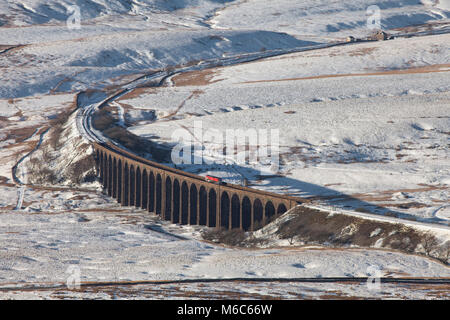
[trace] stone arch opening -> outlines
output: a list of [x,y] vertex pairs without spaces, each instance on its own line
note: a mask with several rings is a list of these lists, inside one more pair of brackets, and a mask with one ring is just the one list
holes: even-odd
[[117,199],[119,203],[122,203],[122,179],[123,171],[122,162],[120,158],[118,162],[117,175],[118,175],[117,182]]
[[149,204],[148,208],[149,212],[153,212],[156,213],[155,204],[155,196],[156,188],[155,184],[156,184],[154,173],[151,171],[149,175]]
[[123,200],[123,204],[124,206],[128,206],[129,204],[129,172],[128,163],[126,162],[124,166],[124,172],[123,170],[124,176],[124,189]]
[[172,222],[175,223],[179,223],[180,217],[180,204],[181,206],[180,199],[180,185],[178,179],[175,179],[173,185],[173,207]]
[[156,214],[160,215],[161,214],[162,206],[162,179],[160,174],[157,174],[156,181],[156,203],[155,210]]
[[129,184],[130,185],[129,190],[129,206],[134,206],[135,204],[135,197],[136,189],[135,191],[136,182],[135,169],[133,165],[130,165]]
[[240,228],[241,226],[241,215],[240,200],[238,196],[239,195],[234,194],[231,201],[231,228]]
[[103,158],[103,152],[100,152],[99,155],[98,163],[99,163],[100,178],[100,182],[103,184],[104,179],[104,175]]
[[188,224],[189,208],[189,191],[187,183],[183,180],[181,191],[181,201],[182,205],[181,206],[181,224]]
[[140,208],[142,204],[141,202],[142,200],[141,189],[142,187],[141,182],[142,184],[141,176],[141,172],[140,167],[137,167],[136,170],[136,187],[135,206],[139,208]]
[[117,178],[118,170],[117,165],[117,161],[115,157],[113,159],[113,168],[112,185],[112,196],[113,198],[117,198],[117,187],[118,189]]
[[263,206],[260,200],[258,199],[256,199],[253,204],[254,214],[253,227],[255,231],[263,226]]
[[230,216],[230,200],[228,195],[227,192],[223,192],[221,196],[221,200],[220,207],[221,207],[220,212],[220,226],[226,229],[230,229],[230,222],[229,224]]
[[107,187],[108,178],[107,161],[107,156],[105,153],[103,156],[102,166],[103,168],[103,182],[102,180],[103,185],[103,189],[106,189]]
[[207,225],[207,200],[208,196],[206,190],[204,186],[201,186],[199,192],[199,225]]
[[165,181],[165,206],[164,219],[167,220],[171,220],[172,197],[172,183],[170,177],[168,176]]
[[143,209],[147,209],[148,207],[148,182],[149,184],[148,178],[148,174],[146,169],[144,169],[142,175],[142,199],[141,208]]
[[190,188],[190,207],[189,224],[194,225],[195,225],[198,223],[197,218],[197,211],[198,207],[197,198],[198,198],[197,189],[196,185],[193,183]]
[[247,196],[246,195],[243,199],[242,204],[242,228],[246,231],[250,229],[251,225],[251,202]]
[[277,209],[277,215],[281,215],[286,212],[287,212],[287,209],[285,205],[281,203],[281,205],[280,203]]
[[271,201],[267,201],[265,208],[265,222],[266,224],[269,223],[275,219],[275,208],[272,202]]
[[216,227],[216,215],[217,217],[216,209],[217,199],[217,195],[214,189],[210,189],[208,197],[209,201],[208,212],[208,217],[209,227]]
[[108,175],[107,182],[107,192],[108,196],[111,196],[112,194],[112,188],[113,168],[112,159],[110,155],[108,157],[108,165],[107,163],[108,168],[107,175]]

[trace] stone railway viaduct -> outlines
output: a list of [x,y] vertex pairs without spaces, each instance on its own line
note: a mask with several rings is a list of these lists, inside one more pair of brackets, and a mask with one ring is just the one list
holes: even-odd
[[267,192],[232,184],[215,184],[198,175],[192,174],[163,165],[137,156],[109,144],[101,144],[93,142],[98,173],[103,186],[108,195],[116,199],[123,206],[134,206],[160,215],[164,220],[169,220],[173,223],[197,225],[229,229],[236,228],[252,231],[268,223],[291,208],[304,201],[304,199]]

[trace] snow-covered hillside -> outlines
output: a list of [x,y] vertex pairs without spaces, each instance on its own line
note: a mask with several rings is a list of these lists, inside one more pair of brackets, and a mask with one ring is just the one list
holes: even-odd
[[156,0],[146,0],[134,1],[118,0],[114,1],[104,0],[85,0],[81,1],[61,0],[41,1],[43,0],[24,0],[20,1],[6,0],[1,4],[2,14],[2,25],[17,26],[21,26],[45,24],[56,24],[65,23],[67,19],[67,13],[73,5],[78,5],[82,20],[90,20],[97,19],[101,21],[112,19],[118,16],[123,15],[132,17],[136,16],[142,19],[147,20],[156,17],[160,14],[174,13],[175,16],[178,15],[202,16],[215,9],[224,6],[230,0],[176,0],[172,1]]
[[257,28],[265,30],[276,30],[299,36],[316,37],[341,38],[349,35],[358,36],[367,35],[370,31],[367,27],[367,20],[376,13],[376,9],[368,9],[372,6],[377,6],[380,11],[380,21],[382,28],[388,30],[406,27],[412,25],[418,25],[440,20],[449,17],[449,5],[447,1],[427,1],[413,0],[405,1],[385,0],[381,1],[375,0],[339,1],[303,1],[281,0],[275,1],[253,0],[247,1],[239,1],[234,5],[217,11],[215,17],[210,20],[213,26],[217,28],[235,29],[240,28]]

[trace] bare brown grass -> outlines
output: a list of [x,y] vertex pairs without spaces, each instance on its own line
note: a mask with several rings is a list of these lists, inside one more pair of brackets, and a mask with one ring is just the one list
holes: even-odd
[[322,75],[303,77],[297,78],[275,79],[259,80],[240,82],[243,84],[250,84],[272,82],[297,81],[300,80],[307,80],[329,78],[351,77],[360,76],[373,76],[388,75],[411,74],[427,73],[442,72],[450,72],[450,64],[436,64],[434,65],[403,69],[391,70],[387,70],[383,71],[362,73],[346,74],[338,74]]
[[217,74],[218,70],[216,69],[206,69],[199,71],[185,72],[177,75],[172,78],[172,82],[173,82],[175,86],[205,86],[222,80],[223,79],[212,80],[215,75]]
[[151,87],[139,87],[127,93],[118,99],[117,100],[117,101],[128,100],[132,99],[137,98],[145,94],[156,94],[157,92],[157,88]]
[[374,52],[374,51],[378,49],[375,47],[370,47],[366,48],[361,48],[354,50],[353,50],[348,53],[350,57],[351,56],[362,56],[370,54]]

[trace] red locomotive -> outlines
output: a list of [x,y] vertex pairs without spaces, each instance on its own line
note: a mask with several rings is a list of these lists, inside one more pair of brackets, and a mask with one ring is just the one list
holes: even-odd
[[218,184],[223,184],[222,178],[214,176],[208,175],[206,175],[205,178],[205,180]]

